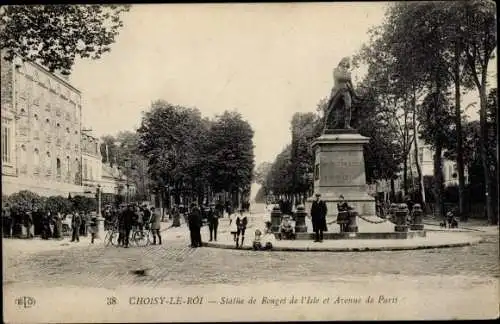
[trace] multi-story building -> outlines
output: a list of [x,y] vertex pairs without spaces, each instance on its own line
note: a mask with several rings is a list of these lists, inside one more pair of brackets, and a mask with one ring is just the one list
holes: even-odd
[[82,152],[82,177],[83,185],[86,191],[90,190],[95,191],[96,187],[101,181],[102,164],[102,160],[100,150],[100,143],[98,138],[93,136],[89,134],[84,130],[82,130],[81,142]]
[[81,166],[81,119],[82,111],[80,91],[71,85],[66,78],[51,73],[36,63],[17,60],[12,63],[1,60],[1,67],[2,157],[2,194],[10,194],[23,190],[30,190],[42,195],[66,195],[70,193],[76,194],[82,192]]

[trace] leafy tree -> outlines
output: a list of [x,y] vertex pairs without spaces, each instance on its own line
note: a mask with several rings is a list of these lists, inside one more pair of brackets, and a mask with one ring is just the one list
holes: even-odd
[[71,203],[73,210],[78,211],[89,212],[97,210],[97,203],[96,199],[95,199],[88,197],[77,195],[71,199]]
[[265,186],[271,191],[273,195],[279,195],[292,194],[293,182],[291,175],[291,149],[292,151],[291,145],[287,145],[282,152],[279,153],[276,158],[267,177]]
[[465,49],[467,66],[470,70],[474,84],[478,91],[480,99],[480,118],[481,134],[480,149],[484,175],[484,182],[486,198],[486,212],[490,224],[498,224],[498,216],[495,212],[493,193],[494,188],[489,165],[488,164],[488,146],[487,146],[489,134],[488,128],[488,105],[487,74],[489,62],[494,57],[494,51],[497,46],[496,29],[496,5],[493,1],[485,0],[476,0],[474,1],[464,1],[461,8],[465,9],[465,19],[466,23],[463,29],[463,39],[467,41],[464,45]]
[[256,169],[254,173],[254,178],[255,182],[259,184],[264,185],[268,173],[269,173],[272,166],[272,163],[268,162],[262,162]]
[[9,202],[14,210],[19,210],[24,211],[34,209],[34,208],[39,209],[43,209],[43,198],[37,194],[33,192],[27,190],[23,190],[9,196]]
[[11,60],[16,56],[41,63],[52,72],[60,70],[62,74],[70,74],[71,68],[77,55],[83,58],[99,59],[103,53],[110,51],[110,45],[114,43],[119,30],[123,25],[121,19],[122,13],[129,10],[130,5],[76,5],[59,4],[55,5],[13,5],[0,8],[0,19],[2,23],[0,29],[0,40],[1,48],[6,50],[6,59]]
[[44,209],[46,211],[50,211],[52,215],[53,215],[59,212],[63,214],[68,214],[71,210],[71,201],[64,197],[60,196],[50,196],[45,200]]
[[215,191],[223,191],[232,192],[236,189],[240,189],[249,188],[252,182],[254,165],[253,140],[254,132],[248,122],[244,121],[239,113],[226,111],[212,122],[208,137],[210,139],[207,143],[206,152],[210,167],[210,183]]
[[154,101],[150,110],[144,113],[141,126],[137,131],[140,137],[139,150],[148,161],[149,172],[160,192],[164,192],[165,188],[173,187],[176,194],[176,201],[179,202],[181,191],[187,190],[191,191],[193,180],[191,173],[199,163],[195,156],[205,150],[203,143],[200,139],[202,120],[201,115],[198,109],[175,106],[163,100]]

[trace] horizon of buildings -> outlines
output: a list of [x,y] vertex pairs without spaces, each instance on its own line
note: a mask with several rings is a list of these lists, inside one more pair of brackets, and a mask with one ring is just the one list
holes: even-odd
[[102,163],[99,138],[92,136],[89,131],[82,127],[82,95],[80,90],[71,85],[68,78],[49,71],[38,63],[16,59],[12,62],[5,61],[2,54],[1,65],[1,120],[2,124],[1,135],[2,161],[2,195],[9,195],[24,190],[29,190],[43,196],[57,195],[62,196],[87,195],[93,197],[99,186],[102,193],[119,195],[124,193],[126,185],[126,195],[132,197],[135,193],[135,185],[129,182],[121,170]]

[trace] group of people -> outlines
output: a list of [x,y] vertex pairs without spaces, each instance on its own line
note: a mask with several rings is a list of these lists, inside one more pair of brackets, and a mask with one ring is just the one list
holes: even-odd
[[74,210],[68,213],[64,214],[60,212],[43,211],[35,207],[31,209],[25,208],[13,208],[7,203],[2,209],[2,228],[4,237],[24,237],[29,239],[33,238],[35,234],[39,233],[41,238],[45,240],[52,239],[62,239],[66,234],[71,234],[72,241],[79,241],[79,235],[86,236],[90,233],[94,239],[97,232],[97,215],[93,215],[89,212]]
[[201,232],[201,228],[203,224],[204,217],[207,221],[210,236],[209,241],[217,241],[217,236],[219,224],[219,218],[223,217],[224,210],[223,206],[221,209],[221,204],[211,203],[208,207],[201,209],[196,202],[192,202],[190,206],[187,219],[190,233],[191,243],[191,247],[196,248],[202,246]]
[[117,208],[113,208],[110,206],[106,206],[103,211],[103,215],[108,228],[109,230],[113,227],[118,229],[118,245],[127,248],[129,247],[130,237],[132,229],[135,225],[139,231],[150,230],[152,234],[153,241],[152,244],[156,245],[157,241],[160,245],[162,244],[161,229],[161,215],[156,211],[154,207],[148,208],[147,204],[141,206],[137,204],[129,203],[131,204],[123,204]]

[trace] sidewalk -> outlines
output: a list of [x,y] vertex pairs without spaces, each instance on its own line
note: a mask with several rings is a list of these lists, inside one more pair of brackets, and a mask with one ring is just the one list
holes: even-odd
[[[325,240],[320,243],[314,242],[311,240],[277,240],[273,248],[274,251],[325,251],[336,252],[359,251],[376,251],[399,250],[421,249],[445,247],[454,247],[465,246],[479,243],[482,239],[472,233],[464,233],[464,231],[454,230],[433,231],[430,228],[425,238],[401,239],[369,239]],[[202,229],[202,240],[205,246],[209,247],[227,249],[236,249],[236,245],[231,234],[220,224],[220,228],[217,242],[209,242],[209,231]],[[263,213],[253,214],[246,232],[244,244],[240,249],[248,250],[252,249],[252,244],[254,237],[254,228],[264,228],[264,221],[269,217]],[[360,220],[364,227],[369,226],[369,230],[373,230],[378,227],[385,231],[394,231],[394,224],[388,222],[376,225]],[[332,223],[328,227],[329,231],[338,232],[339,228],[337,224]],[[311,232],[312,228],[309,217],[305,219],[308,227],[308,232]]]
[[[36,237],[32,239],[2,238],[3,251],[5,256],[15,255],[20,253],[25,254],[38,253],[42,252],[67,249],[77,247],[96,247],[104,245],[104,237],[106,233],[105,231],[103,236],[95,239],[94,244],[91,244],[91,238],[90,234],[87,236],[80,236],[80,242],[71,242],[71,236],[66,236],[61,239],[54,239],[44,240],[39,237]],[[166,230],[170,226],[171,222],[162,222],[161,224],[162,232]]]

